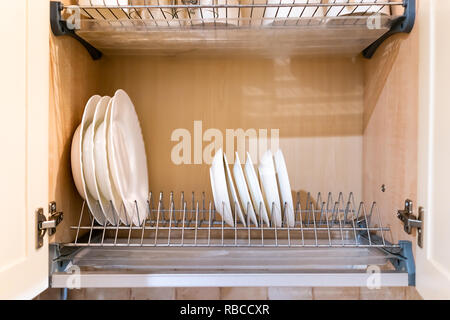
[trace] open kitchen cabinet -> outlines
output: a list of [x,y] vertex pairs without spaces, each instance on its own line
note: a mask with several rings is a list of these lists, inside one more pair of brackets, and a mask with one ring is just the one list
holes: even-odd
[[[384,41],[371,59],[362,58],[360,51],[388,30],[392,20],[384,16],[380,29],[366,31],[367,18],[362,18],[363,27],[335,26],[344,20],[331,19],[328,25],[321,24],[322,19],[305,19],[310,23],[319,23],[317,28],[303,28],[304,35],[284,26],[264,34],[275,43],[271,45],[255,36],[257,29],[219,28],[214,32],[206,31],[207,39],[199,39],[199,30],[169,30],[145,32],[146,25],[138,24],[113,26],[111,30],[87,20],[77,33],[104,53],[96,62],[80,43],[69,37],[50,36],[50,93],[48,135],[48,197],[64,215],[50,241],[50,286],[64,288],[75,286],[87,287],[278,286],[366,286],[374,281],[381,286],[414,286],[415,276],[423,297],[448,297],[448,257],[438,249],[438,242],[449,238],[438,226],[448,224],[443,207],[433,205],[433,211],[427,209],[431,201],[440,204],[446,195],[427,191],[438,188],[440,181],[427,178],[444,163],[423,164],[440,156],[428,148],[430,127],[424,127],[422,114],[445,112],[438,99],[418,100],[423,88],[437,81],[430,81],[419,87],[419,71],[435,76],[433,65],[426,62],[439,58],[431,50],[423,61],[420,43],[438,35],[427,31],[427,23],[441,14],[434,6],[446,7],[445,1],[426,1],[418,9],[419,18],[411,34],[398,34]],[[146,145],[153,212],[145,228],[107,227],[93,225],[73,182],[70,164],[70,150],[73,133],[80,122],[86,101],[95,94],[112,96],[117,89],[124,89],[133,100],[140,120]],[[226,229],[210,208],[209,163],[195,164],[194,153],[194,143],[209,128],[219,129],[225,135],[226,129],[267,129],[270,139],[271,129],[279,129],[279,147],[284,151],[293,193],[298,194],[301,225],[291,230]],[[416,237],[407,234],[396,212],[404,208],[406,199],[412,200],[415,216],[420,205],[425,207],[422,249],[418,247]],[[192,135],[191,164],[175,165],[171,159],[172,148],[178,143],[170,138],[176,129],[187,129]],[[400,2],[391,5],[393,16],[404,13]],[[170,209],[171,192],[178,212],[172,216]],[[377,266],[375,275],[366,271],[371,264]],[[414,275],[413,250],[419,268]],[[179,205],[183,191],[187,209]],[[35,219],[28,207],[23,216]],[[322,220],[320,216],[327,204],[330,208]],[[37,253],[47,251],[47,239]],[[420,148],[429,157],[418,157]],[[333,205],[341,206],[333,217]],[[444,127],[439,127],[442,135],[449,134]],[[374,219],[366,225],[371,211]],[[284,31],[291,36],[278,38]],[[301,45],[288,45],[297,39]],[[35,208],[47,206],[44,200]],[[432,127],[435,117],[426,122]],[[432,96],[438,89],[426,92]],[[47,264],[43,253],[41,264]],[[164,209],[159,201],[162,193]],[[341,221],[341,214],[350,219]],[[426,286],[421,278],[429,279]]]

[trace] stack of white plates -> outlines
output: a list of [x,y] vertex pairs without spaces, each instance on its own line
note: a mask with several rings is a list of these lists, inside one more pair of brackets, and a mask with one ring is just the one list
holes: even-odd
[[290,184],[287,169],[282,151],[278,150],[274,156],[269,149],[263,156],[258,167],[259,179],[250,156],[248,152],[243,171],[237,152],[232,172],[229,167],[226,156],[220,148],[214,157],[210,171],[211,186],[216,210],[222,217],[223,221],[233,227],[239,221],[245,226],[252,223],[256,226],[263,224],[270,226],[280,227],[284,226],[295,227],[295,216]]
[[[329,0],[328,3],[333,4],[340,4],[338,3],[346,4],[346,6],[337,6],[329,7],[326,11],[326,16],[330,16],[332,17],[354,15],[358,16],[361,15],[371,15],[375,14],[386,15],[390,15],[390,6],[382,5],[371,5],[363,6],[360,4],[367,3],[375,3],[378,1],[376,0]],[[358,4],[357,8],[356,6],[350,6],[353,4]],[[381,0],[377,2],[382,2]]]
[[95,220],[102,225],[109,223],[115,226],[121,222],[126,225],[134,224],[139,227],[145,220],[148,213],[147,199],[149,191],[146,153],[140,125],[133,103],[127,94],[122,90],[118,90],[112,98],[107,96],[101,97],[97,95],[90,98],[85,108],[81,122],[73,137],[71,153],[72,172],[77,190],[86,202]]

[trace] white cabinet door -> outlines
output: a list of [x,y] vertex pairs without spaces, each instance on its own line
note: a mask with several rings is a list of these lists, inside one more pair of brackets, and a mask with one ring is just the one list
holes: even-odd
[[426,299],[450,299],[450,58],[450,44],[449,40],[450,24],[450,0],[420,0],[418,28],[420,29],[419,98],[419,147],[418,206],[424,206],[424,233],[423,250],[419,246],[416,250],[417,270],[417,288],[420,294]]
[[31,299],[48,287],[48,244],[47,239],[41,249],[36,249],[36,235],[35,208],[42,207],[47,213],[48,199],[48,123],[49,95],[49,0],[15,0],[2,2],[2,16],[0,20],[0,31],[2,42],[0,53],[0,110],[0,219],[2,226],[0,234],[0,299]]

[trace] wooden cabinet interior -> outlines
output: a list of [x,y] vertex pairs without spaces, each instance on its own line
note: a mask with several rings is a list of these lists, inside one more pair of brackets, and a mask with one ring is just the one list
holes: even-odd
[[[171,141],[171,133],[178,128],[189,130],[194,140],[194,121],[201,120],[203,132],[210,128],[220,129],[224,135],[226,129],[279,129],[280,145],[285,154],[293,190],[305,194],[310,191],[314,198],[318,192],[354,193],[357,201],[377,201],[385,224],[392,227],[392,241],[408,238],[394,214],[407,197],[415,199],[416,189],[417,59],[417,34],[393,36],[380,49],[372,60],[365,60],[361,57],[282,57],[274,59],[248,57],[195,57],[105,56],[102,60],[94,62],[79,44],[68,38],[51,38],[51,57],[50,182],[50,197],[66,215],[53,240],[59,242],[72,241],[74,236],[69,227],[78,223],[82,202],[72,180],[70,164],[70,147],[73,133],[80,122],[85,103],[92,94],[111,95],[119,88],[126,90],[134,101],[141,123],[147,150],[150,188],[154,192],[206,192],[210,198],[208,164],[175,165],[171,160],[171,151],[177,142]],[[380,190],[384,183],[386,192]]]
[[[411,240],[414,244],[416,238],[405,233],[401,222],[396,215],[397,210],[403,208],[406,199],[410,199],[417,204],[417,160],[418,94],[418,31],[417,27],[409,36],[397,35],[386,41],[373,58],[364,62],[364,79],[365,83],[364,100],[364,130],[363,153],[363,199],[368,202],[376,201],[384,219],[383,224],[390,225],[392,234],[394,240]],[[385,185],[385,193],[380,189]]]

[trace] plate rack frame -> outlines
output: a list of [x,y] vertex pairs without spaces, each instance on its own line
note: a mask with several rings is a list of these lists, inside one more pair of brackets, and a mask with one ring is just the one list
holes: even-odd
[[[327,12],[332,8],[342,8],[346,7],[343,2],[322,3],[299,3],[285,4],[279,3],[253,4],[199,4],[196,0],[194,5],[192,2],[173,5],[146,5],[112,6],[79,6],[80,10],[87,13],[89,17],[88,10],[105,10],[109,10],[114,17],[121,22],[114,14],[113,10],[122,10],[126,19],[132,21],[136,19],[144,21],[140,14],[133,16],[125,10],[130,10],[147,9],[149,13],[151,9],[180,10],[209,9],[215,10],[222,9],[229,9],[238,8],[240,17],[240,10],[245,9],[264,8],[264,12],[269,8],[277,8],[276,16],[281,8],[296,8],[300,7],[305,8],[314,8],[316,12],[320,8],[326,8]],[[380,9],[386,6],[392,7],[402,5],[404,8],[404,15],[394,18],[390,23],[390,29],[379,38],[362,51],[362,55],[366,58],[370,59],[375,53],[378,47],[388,38],[397,33],[410,33],[414,26],[416,13],[416,0],[403,0],[401,1],[385,0],[370,2],[352,2],[347,5],[353,7],[353,13],[359,8],[367,8],[366,11],[372,6],[377,5]],[[104,56],[102,52],[80,36],[78,34],[76,24],[72,25],[73,21],[69,22],[63,18],[63,12],[67,9],[60,1],[50,1],[50,22],[52,31],[55,36],[69,36],[80,42],[86,48],[93,60],[97,60]],[[303,19],[308,20],[307,16],[302,18],[303,10],[299,17],[295,18],[299,21]],[[96,20],[92,16],[86,20]],[[302,28],[302,25],[297,22],[298,28]],[[353,17],[357,22],[358,16],[353,16]],[[107,18],[100,14],[105,21]],[[364,14],[358,18],[363,18]],[[276,28],[285,28],[283,26]]]

